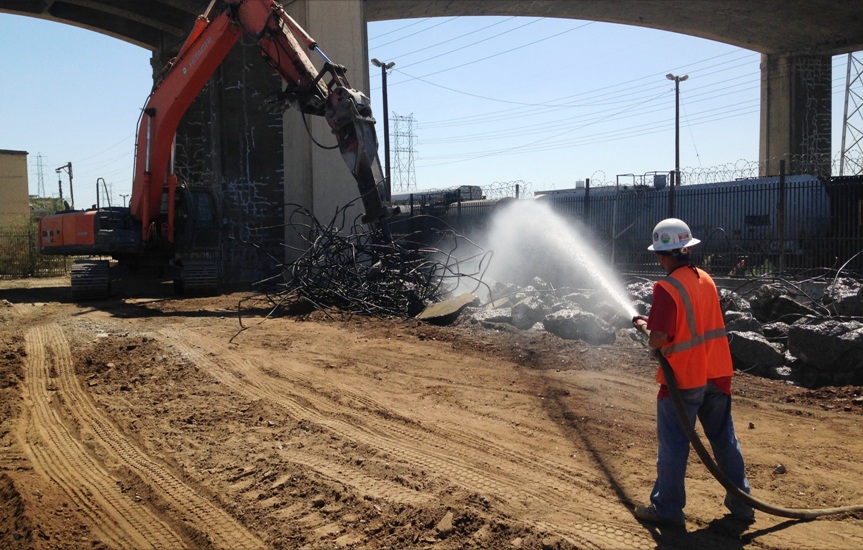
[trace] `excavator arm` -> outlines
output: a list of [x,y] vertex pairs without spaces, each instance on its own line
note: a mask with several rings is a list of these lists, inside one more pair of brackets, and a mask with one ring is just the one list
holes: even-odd
[[[282,96],[302,113],[325,117],[335,136],[342,156],[357,182],[365,213],[364,222],[385,225],[390,209],[384,201],[386,192],[377,151],[377,141],[369,99],[361,92],[351,87],[345,76],[345,68],[332,63],[320,52],[315,41],[285,11],[276,0],[223,0],[223,10],[210,21],[206,15],[199,16],[196,25],[148,99],[138,131],[134,181],[130,204],[131,214],[142,222],[142,238],[147,241],[154,230],[152,225],[159,215],[163,192],[167,187],[169,203],[173,203],[177,181],[171,170],[174,136],[182,117],[239,38],[244,33],[257,41],[264,59],[284,81]],[[319,51],[325,60],[322,70],[317,71],[304,49]],[[169,204],[168,240],[173,240],[173,204]]]

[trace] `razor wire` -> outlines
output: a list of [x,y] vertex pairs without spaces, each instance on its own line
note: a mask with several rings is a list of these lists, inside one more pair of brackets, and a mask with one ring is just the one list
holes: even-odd
[[[786,175],[809,175],[822,177],[842,175],[851,176],[863,174],[863,155],[847,155],[843,158],[839,156],[802,154],[789,155],[760,160],[751,160],[741,159],[736,161],[709,167],[695,167],[689,166],[681,168],[679,185],[688,185],[716,183],[779,175],[780,161],[785,160]],[[617,183],[616,178],[609,177],[601,170],[593,173],[590,179],[591,187],[613,186]],[[635,175],[640,180],[635,183],[648,184],[647,177],[655,174],[672,173],[661,171]]]
[[508,197],[525,196],[529,196],[532,191],[532,183],[521,180],[515,180],[511,181],[497,181],[487,185],[482,185],[483,195],[486,199],[498,199]]

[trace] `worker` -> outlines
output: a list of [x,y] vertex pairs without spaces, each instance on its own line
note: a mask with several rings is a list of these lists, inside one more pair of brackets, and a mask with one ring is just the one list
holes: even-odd
[[[633,317],[633,324],[648,336],[648,346],[662,354],[671,366],[684,403],[690,425],[694,427],[696,416],[700,420],[705,435],[710,442],[717,465],[736,487],[747,493],[751,491],[745,472],[744,461],[734,428],[731,413],[731,380],[733,373],[732,361],[717,289],[708,273],[690,264],[689,249],[701,241],[693,237],[687,224],[677,218],[668,218],[658,223],[653,230],[653,244],[647,249],[653,251],[667,276],[654,284],[652,306],[648,317],[639,316]],[[678,527],[685,526],[685,476],[690,446],[689,440],[675,410],[661,367],[656,378],[660,385],[657,401],[657,434],[658,442],[657,475],[650,497],[650,504],[637,506],[634,511],[635,517],[644,521]],[[754,509],[728,492],[724,502],[734,520],[748,524],[754,521]]]

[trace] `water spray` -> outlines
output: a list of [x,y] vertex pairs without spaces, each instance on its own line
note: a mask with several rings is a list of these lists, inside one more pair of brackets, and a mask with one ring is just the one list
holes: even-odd
[[521,271],[529,271],[531,277],[544,270],[559,278],[585,278],[613,303],[627,313],[627,319],[638,313],[622,290],[622,284],[617,276],[592,245],[593,236],[590,230],[557,214],[548,203],[528,200],[512,202],[494,216],[489,235],[489,248],[495,251],[495,256],[489,270],[489,275],[498,280],[513,276]]

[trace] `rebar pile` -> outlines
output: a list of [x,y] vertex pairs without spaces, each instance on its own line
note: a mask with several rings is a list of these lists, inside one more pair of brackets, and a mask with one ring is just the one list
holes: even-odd
[[[390,237],[389,228],[365,226],[355,221],[350,231],[341,231],[349,205],[339,210],[328,225],[323,225],[305,208],[295,205],[285,205],[289,213],[287,225],[299,239],[288,247],[300,257],[284,268],[281,274],[260,283],[276,289],[268,293],[266,298],[275,309],[299,306],[304,309],[325,310],[381,316],[409,317],[419,313],[428,304],[439,301],[458,286],[459,281],[466,278],[471,281],[475,289],[481,282],[477,274],[485,266],[488,255],[464,237],[452,231],[438,231],[436,243],[413,241],[416,235]],[[456,259],[455,251],[461,247],[469,251],[468,265],[479,265],[472,274],[460,272],[466,261]]]

